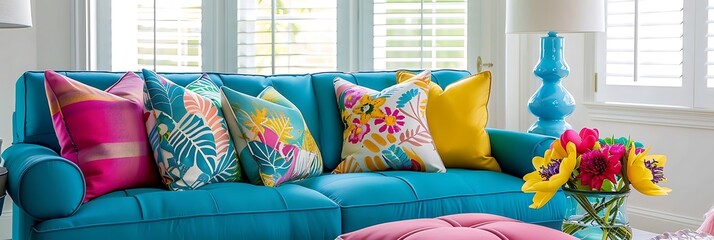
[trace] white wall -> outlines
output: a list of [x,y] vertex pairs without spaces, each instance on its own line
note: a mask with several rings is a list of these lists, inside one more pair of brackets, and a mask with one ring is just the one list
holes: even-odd
[[70,36],[72,8],[72,4],[73,0],[33,0],[37,3],[33,13],[35,22],[37,50],[37,70],[53,69],[56,70],[71,70],[71,54],[72,44]]
[[[592,67],[586,46],[586,37],[582,34],[566,34],[564,48],[566,59],[571,71],[570,76],[563,80],[563,84],[573,95],[578,105],[574,114],[567,119],[576,130],[585,127],[598,128],[603,135],[630,136],[653,148],[651,152],[668,155],[668,163],[665,169],[665,175],[669,180],[661,185],[672,188],[673,192],[669,196],[659,197],[647,197],[633,190],[628,203],[631,223],[634,227],[658,233],[686,228],[696,229],[703,219],[703,215],[714,203],[714,193],[708,184],[712,182],[711,171],[714,167],[714,162],[710,156],[712,150],[711,146],[714,141],[714,130],[698,129],[683,127],[661,126],[642,123],[626,123],[607,120],[593,120],[590,109],[585,106],[584,102],[592,102],[594,76],[585,73],[588,67]],[[519,54],[508,53],[508,85],[519,89],[507,91],[510,99],[518,102],[517,106],[508,105],[513,108],[506,110],[514,118],[519,119],[518,130],[525,131],[534,119],[526,108],[527,100],[540,84],[540,80],[533,76],[532,71],[539,57],[539,35],[509,36],[507,49],[515,49]],[[506,125],[513,127],[517,125]]]
[[[3,150],[12,142],[12,114],[15,104],[15,81],[24,71],[36,68],[37,62],[35,28],[29,28],[27,29],[0,29],[0,96],[2,96],[0,103],[0,136],[4,141],[2,148]],[[12,204],[7,196],[0,218],[0,239],[10,239],[11,215],[10,211]]]
[[[12,114],[15,104],[15,91],[14,86],[15,81],[24,71],[36,68],[35,33],[35,28],[28,29],[0,29],[0,96],[2,96],[0,103],[0,136],[4,141],[3,150],[9,145],[12,140]],[[6,199],[0,220],[0,239],[10,239],[10,215],[11,203],[8,197]]]
[[[71,0],[33,0],[33,27],[24,29],[0,29],[0,97],[0,136],[4,141],[2,151],[12,142],[12,113],[15,107],[15,82],[22,73],[29,70],[58,69],[70,69],[70,33]],[[0,219],[0,239],[11,239],[11,208],[12,204],[8,196],[4,205]]]

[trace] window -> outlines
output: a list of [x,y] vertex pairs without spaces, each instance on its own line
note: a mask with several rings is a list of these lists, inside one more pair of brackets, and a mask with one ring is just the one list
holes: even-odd
[[714,53],[709,53],[709,45],[714,44],[714,37],[708,37],[714,17],[710,12],[714,5],[714,1],[654,0],[607,0],[607,25],[606,32],[598,41],[598,69],[601,72],[596,95],[598,101],[703,108],[710,108],[714,106],[708,99],[714,100],[714,91],[707,89],[714,87],[714,78],[709,75],[714,66],[709,66]]
[[303,73],[336,70],[336,46],[337,30],[336,9],[337,1],[305,0],[243,0],[239,1],[165,0],[123,0],[119,1],[96,1],[96,30],[87,34],[96,41],[88,49],[97,49],[94,57],[96,64],[87,64],[101,70],[125,71],[146,68],[162,71],[218,71],[263,74],[286,73]]
[[610,0],[608,5],[607,46],[607,83],[618,85],[673,86],[682,86],[683,34],[683,0],[649,1],[620,1]]
[[466,69],[467,17],[467,1],[461,0],[374,0],[374,69],[387,69],[408,68],[412,69],[433,68],[447,68]]
[[284,0],[280,1],[256,0],[238,1],[238,72],[265,74],[284,73],[300,73],[336,70],[336,39],[337,35],[336,26],[336,1],[312,0]]
[[124,0],[122,1],[111,1],[111,70],[137,70],[143,68],[155,69],[159,71],[191,71],[198,72],[202,70],[201,49],[201,0],[183,0],[179,1],[165,0],[148,1],[134,0]]
[[[477,8],[481,5],[462,0],[368,0],[364,1],[342,0],[144,0],[95,1],[87,3],[96,11],[87,11],[88,27],[88,65],[90,69],[121,71],[148,68],[160,71],[212,71],[260,74],[301,73],[328,71],[348,71],[410,68],[415,69],[427,68],[434,69],[444,68],[467,69],[467,61],[467,52],[468,40],[467,29],[468,9]],[[472,42],[478,42],[478,36],[471,35]]]

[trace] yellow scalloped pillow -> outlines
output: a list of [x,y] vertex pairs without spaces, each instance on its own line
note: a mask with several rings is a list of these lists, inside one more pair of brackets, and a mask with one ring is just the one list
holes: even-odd
[[[448,86],[444,90],[438,85],[431,81],[426,114],[428,125],[438,152],[442,159],[445,167],[452,168],[483,169],[497,171],[501,171],[499,164],[491,155],[490,139],[485,129],[488,118],[488,112],[487,107],[490,95],[491,73],[486,71],[459,80]],[[408,71],[397,71],[397,82],[400,83],[411,79],[416,75]]]

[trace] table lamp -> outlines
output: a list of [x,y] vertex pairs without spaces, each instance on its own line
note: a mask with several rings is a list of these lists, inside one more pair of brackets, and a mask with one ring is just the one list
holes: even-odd
[[575,102],[572,95],[561,85],[561,79],[569,75],[569,68],[563,57],[563,37],[557,33],[572,33],[603,32],[605,28],[605,5],[604,0],[506,0],[506,33],[548,33],[541,40],[540,60],[533,71],[536,76],[542,79],[542,83],[540,87],[529,100],[528,105],[529,111],[538,119],[529,127],[528,132],[558,137],[564,131],[572,128],[564,119],[575,111]]
[[0,0],[0,28],[23,28],[32,26],[31,7],[30,0]]

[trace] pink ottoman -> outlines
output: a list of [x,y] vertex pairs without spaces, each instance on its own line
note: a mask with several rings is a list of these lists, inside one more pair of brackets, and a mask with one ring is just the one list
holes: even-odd
[[467,213],[444,216],[433,219],[416,219],[399,221],[380,224],[368,227],[338,236],[337,239],[345,240],[378,239],[400,240],[437,239],[469,239],[492,240],[512,240],[516,239],[537,240],[541,239],[546,240],[561,240],[578,239],[574,237],[557,230],[537,225],[525,223],[512,219],[495,215],[475,213]]

